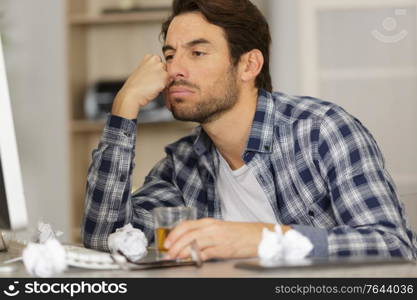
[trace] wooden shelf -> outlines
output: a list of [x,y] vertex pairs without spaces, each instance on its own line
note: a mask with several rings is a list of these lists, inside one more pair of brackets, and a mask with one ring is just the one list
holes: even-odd
[[105,120],[99,121],[79,120],[75,120],[71,121],[71,129],[73,133],[81,133],[94,132],[98,132],[103,130],[105,124]]
[[[105,120],[90,121],[92,120],[73,120],[71,123],[71,131],[74,133],[100,133],[103,129],[105,125]],[[168,124],[175,124],[178,128],[190,129],[194,128],[197,124],[192,122],[182,122],[174,120],[170,121],[165,121],[151,122],[139,123],[138,126],[154,126]]]
[[[69,127],[68,134],[70,142],[70,150],[69,157],[71,170],[70,177],[71,207],[71,241],[80,242],[80,227],[82,222],[85,193],[86,178],[91,161],[91,154],[99,143],[105,124],[105,120],[90,120],[84,119],[84,100],[86,92],[91,83],[107,78],[122,78],[131,72],[133,68],[146,53],[155,53],[160,50],[160,42],[156,34],[160,29],[160,24],[170,15],[170,9],[165,9],[129,12],[101,13],[107,1],[93,0],[65,0],[67,7],[66,22],[68,33],[67,37],[68,45],[68,75]],[[135,158],[136,166],[132,176],[132,186],[139,187],[144,181],[146,176],[158,161],[165,156],[164,147],[169,144],[189,134],[196,124],[189,122],[180,122],[170,118],[171,114],[161,113],[160,118],[155,117],[142,111],[139,120],[136,143],[139,154]]]
[[69,19],[70,25],[95,25],[118,24],[130,23],[153,22],[159,22],[165,20],[169,14],[169,10],[160,10],[156,11],[152,11],[129,13],[118,13],[110,14],[90,15],[84,14],[70,15]]

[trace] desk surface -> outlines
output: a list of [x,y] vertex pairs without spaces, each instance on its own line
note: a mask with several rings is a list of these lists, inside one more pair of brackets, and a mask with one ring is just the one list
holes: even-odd
[[[327,266],[310,268],[284,269],[280,269],[257,271],[253,270],[239,269],[235,267],[236,263],[243,260],[224,260],[226,261],[206,262],[200,269],[193,266],[186,266],[162,269],[140,270],[141,271],[107,270],[103,271],[82,269],[70,267],[63,274],[57,275],[60,277],[100,277],[115,278],[119,277],[124,278],[130,277],[143,278],[204,278],[227,277],[239,278],[270,277],[282,278],[299,277],[349,277],[353,278],[362,277],[372,278],[379,277],[408,277],[417,278],[417,262],[390,264],[384,264],[341,266]],[[26,271],[22,262],[12,264],[17,268],[13,273],[0,273],[0,277],[31,277]],[[0,262],[19,256],[20,249],[16,248],[10,248],[8,252],[0,253]]]

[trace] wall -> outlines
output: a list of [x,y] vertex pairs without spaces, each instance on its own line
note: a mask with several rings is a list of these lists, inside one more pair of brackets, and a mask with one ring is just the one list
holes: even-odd
[[270,27],[272,40],[271,57],[271,73],[274,90],[280,90],[289,94],[299,94],[300,88],[300,84],[299,61],[297,57],[298,53],[298,26],[296,18],[293,17],[296,10],[296,1],[266,0],[265,4]]
[[65,9],[63,0],[1,0],[0,9],[3,13],[1,30],[5,35],[4,40],[6,61],[15,125],[17,133],[17,140],[22,169],[22,173],[29,214],[30,228],[26,234],[31,235],[39,219],[51,223],[55,228],[69,233],[68,160],[67,119],[66,91],[65,38],[64,14]]

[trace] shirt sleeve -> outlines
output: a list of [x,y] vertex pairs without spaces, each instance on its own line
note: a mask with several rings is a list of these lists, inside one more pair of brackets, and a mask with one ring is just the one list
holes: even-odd
[[109,251],[106,238],[118,228],[130,223],[144,232],[150,243],[153,239],[153,223],[151,211],[155,206],[173,206],[182,204],[181,197],[176,187],[172,182],[172,165],[171,160],[168,156],[159,162],[147,177],[144,186],[131,195],[131,177],[134,167],[136,136],[136,121],[110,115],[106,123],[98,148],[92,152],[92,162],[88,171],[87,184],[83,221],[81,231],[83,242],[86,247],[100,250]]
[[309,239],[313,246],[313,248],[308,255],[310,257],[327,257],[329,253],[328,252],[328,235],[326,229],[318,228],[310,226],[291,224],[291,228],[297,231]]
[[364,256],[371,255],[403,257],[409,259],[416,257],[416,247],[415,236],[408,228],[403,206],[398,199],[394,183],[384,165],[384,160],[375,140],[366,128],[356,119],[338,107],[329,110],[317,130],[312,136],[316,136],[317,149],[316,160],[319,170],[327,183],[334,214],[338,225],[327,232],[328,250],[329,256]]

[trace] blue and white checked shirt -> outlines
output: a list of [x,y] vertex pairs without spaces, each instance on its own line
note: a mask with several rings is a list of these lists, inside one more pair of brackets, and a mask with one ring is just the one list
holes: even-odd
[[[246,149],[242,155],[245,164],[252,170],[263,189],[273,209],[277,223],[290,225],[311,239],[314,245],[312,256],[328,255],[333,256],[399,256],[411,259],[417,256],[417,237],[409,228],[402,205],[398,199],[393,181],[384,166],[384,160],[374,138],[361,123],[337,105],[310,97],[296,97],[260,90],[256,111]],[[152,209],[161,206],[196,206],[198,218],[211,217],[221,219],[221,205],[215,186],[219,163],[214,145],[199,125],[192,134],[166,147],[166,157],[159,162],[146,177],[144,185],[132,195],[130,178],[134,167],[136,125],[134,121],[110,115],[99,145],[92,155],[93,160],[89,170],[82,233],[85,246],[108,251],[107,240],[108,235],[129,222],[144,232],[149,241],[153,241],[153,228]]]

